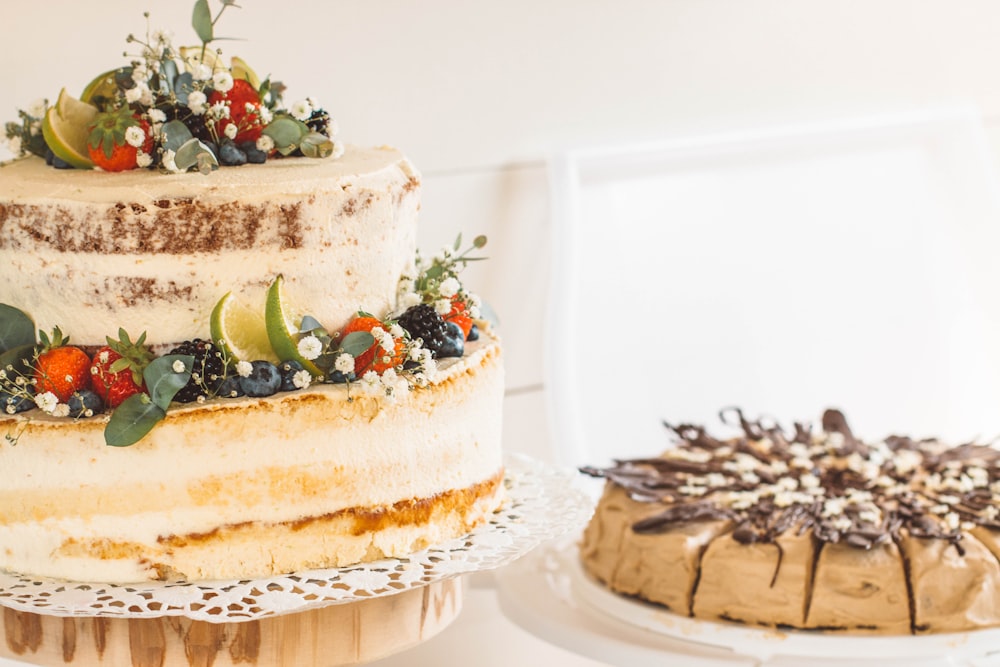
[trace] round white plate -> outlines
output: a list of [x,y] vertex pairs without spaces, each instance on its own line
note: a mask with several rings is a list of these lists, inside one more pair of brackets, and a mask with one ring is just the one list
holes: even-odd
[[865,664],[923,666],[1000,665],[1000,628],[964,633],[897,637],[875,636],[846,636],[820,632],[775,630],[697,620],[673,614],[661,607],[615,594],[589,578],[580,567],[576,543],[564,542],[540,549],[495,574],[501,607],[510,619],[528,631],[559,646],[622,667],[662,667],[666,658],[685,658],[675,664],[693,667],[741,665]]

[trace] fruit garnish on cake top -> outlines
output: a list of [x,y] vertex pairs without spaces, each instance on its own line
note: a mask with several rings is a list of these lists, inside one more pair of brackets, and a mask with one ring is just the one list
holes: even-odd
[[57,168],[96,169],[113,172],[144,168],[170,172],[197,170],[206,174],[219,167],[263,162],[279,156],[338,157],[345,151],[341,143],[333,140],[337,128],[327,112],[311,97],[284,106],[282,96],[285,87],[279,82],[261,78],[242,60],[234,55],[227,66],[220,50],[211,46],[220,39],[214,30],[226,9],[238,7],[233,0],[222,0],[214,17],[208,0],[196,0],[191,21],[201,46],[175,48],[166,32],[148,30],[144,40],[129,34],[127,44],[138,49],[128,64],[102,73],[84,87],[78,99],[63,89],[52,107],[45,99],[18,113],[19,121],[6,123],[5,135],[15,156],[38,155]]
[[[361,310],[340,330],[330,330],[303,309],[294,307],[283,289],[283,276],[276,276],[263,304],[243,305],[231,292],[222,297],[213,312],[207,338],[185,341],[159,357],[145,344],[146,332],[133,339],[124,329],[95,351],[76,346],[57,326],[51,333],[37,331],[28,313],[0,303],[0,409],[9,416],[36,409],[50,417],[84,419],[110,412],[104,439],[109,446],[132,446],[163,419],[173,404],[242,397],[259,398],[305,389],[316,383],[345,385],[349,396],[355,390],[391,403],[405,399],[410,391],[428,386],[439,360],[464,356],[466,342],[479,339],[479,327],[488,323],[481,318],[479,297],[465,289],[458,276],[468,262],[484,259],[469,254],[485,246],[487,238],[478,235],[468,249],[460,251],[462,236],[427,263],[417,254],[413,274],[400,277],[396,310],[381,318]],[[7,433],[7,441],[16,442],[16,433]]]

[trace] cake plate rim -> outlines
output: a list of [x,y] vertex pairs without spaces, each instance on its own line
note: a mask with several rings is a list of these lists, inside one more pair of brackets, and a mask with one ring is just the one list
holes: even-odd
[[69,617],[153,618],[179,616],[216,623],[249,621],[398,594],[451,578],[500,568],[526,555],[541,544],[582,529],[592,511],[592,500],[573,484],[573,472],[524,455],[507,453],[503,458],[506,498],[488,522],[466,535],[402,557],[346,566],[241,580],[182,582],[143,582],[124,584],[66,581],[0,571],[0,608],[45,615]]
[[494,574],[500,606],[509,619],[536,636],[583,655],[630,667],[650,667],[661,664],[665,657],[684,657],[692,667],[741,664],[760,665],[774,659],[813,659],[853,661],[876,658],[883,664],[911,664],[918,659],[921,664],[962,665],[995,652],[1000,639],[1000,627],[963,632],[899,636],[877,635],[844,635],[820,631],[762,628],[682,617],[654,604],[616,594],[589,577],[579,563],[577,539],[561,539],[539,549]]

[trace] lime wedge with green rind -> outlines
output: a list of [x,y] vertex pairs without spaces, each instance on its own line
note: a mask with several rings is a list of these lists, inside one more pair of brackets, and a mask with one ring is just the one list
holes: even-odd
[[117,94],[118,88],[115,78],[118,70],[110,70],[94,78],[84,89],[80,97],[80,101],[87,103],[91,103],[96,98],[101,97],[111,99]]
[[48,109],[42,123],[42,133],[47,145],[55,155],[75,168],[88,169],[93,168],[93,163],[90,159],[87,146],[90,126],[98,114],[98,108],[74,98],[68,94],[64,88],[60,93],[56,105]]
[[303,357],[298,350],[298,328],[304,316],[294,313],[284,293],[283,284],[283,276],[279,275],[273,282],[268,291],[265,304],[265,324],[270,345],[281,361],[296,360],[301,366],[316,378],[324,374],[314,362]]
[[265,360],[277,363],[279,359],[271,347],[263,318],[259,312],[243,304],[230,292],[221,298],[213,310],[210,320],[210,330],[213,342],[224,354],[230,362]]

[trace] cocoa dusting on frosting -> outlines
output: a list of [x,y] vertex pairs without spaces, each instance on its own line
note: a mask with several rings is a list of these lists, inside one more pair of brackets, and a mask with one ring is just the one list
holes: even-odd
[[74,211],[59,205],[0,205],[0,230],[6,224],[16,224],[17,228],[0,236],[0,249],[29,250],[34,246],[69,253],[129,254],[144,253],[179,255],[230,250],[295,249],[303,245],[302,203],[280,204],[207,203],[185,198],[174,200],[158,199],[151,207],[138,203],[117,202],[83,224]]
[[733,521],[733,539],[745,544],[757,542],[773,543],[784,532],[811,533],[824,543],[842,543],[864,550],[899,538],[901,530],[916,537],[946,540],[962,553],[962,530],[976,525],[1000,529],[1000,451],[979,443],[948,447],[935,440],[893,436],[877,442],[863,442],[853,434],[842,412],[826,410],[819,429],[797,422],[789,434],[776,423],[748,420],[739,409],[728,409],[719,414],[723,422],[741,427],[743,435],[725,440],[714,439],[701,425],[664,425],[677,436],[677,444],[657,458],[618,460],[609,468],[584,467],[581,472],[619,484],[635,501],[665,504],[667,509],[632,526],[637,533],[664,533],[676,523],[721,520]]

